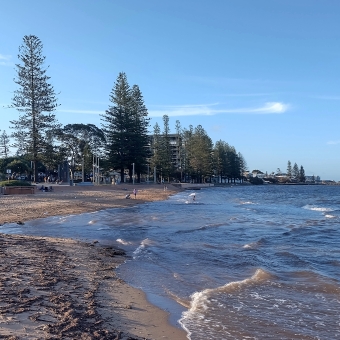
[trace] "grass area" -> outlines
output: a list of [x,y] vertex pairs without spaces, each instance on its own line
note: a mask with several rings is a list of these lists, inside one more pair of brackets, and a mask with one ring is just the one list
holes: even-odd
[[31,186],[31,183],[26,181],[18,180],[9,180],[11,181],[5,180],[7,181],[0,181],[0,186]]

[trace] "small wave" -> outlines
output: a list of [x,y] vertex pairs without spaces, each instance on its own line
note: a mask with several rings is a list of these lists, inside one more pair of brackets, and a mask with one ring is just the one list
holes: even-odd
[[[204,312],[209,309],[209,299],[213,294],[224,293],[231,293],[237,290],[247,286],[255,284],[259,284],[273,277],[268,273],[261,269],[257,269],[255,273],[252,277],[239,281],[230,282],[223,286],[212,289],[206,289],[200,292],[197,292],[191,295],[190,307],[187,311],[183,312],[179,323],[182,327],[188,334],[188,338],[191,339],[192,334],[186,325],[189,320],[193,320],[198,318],[202,320],[205,318]],[[176,300],[184,306],[186,302],[181,299],[180,301]]]
[[241,247],[244,249],[255,249],[259,247],[259,243],[257,242],[251,242],[253,243],[246,244]]
[[262,238],[257,241],[246,244],[241,248],[248,249],[255,249],[259,247],[264,244],[268,243],[268,241],[264,238]]
[[291,252],[287,251],[281,251],[276,253],[276,255],[285,263],[290,266],[292,265],[297,266],[306,267],[309,265],[308,261],[306,261],[301,258],[297,255]]
[[179,230],[174,233],[177,234],[182,234],[191,233],[196,231],[200,229],[198,228],[199,229],[194,228],[196,229],[183,230]]
[[133,253],[133,254],[137,255],[141,253],[146,247],[151,245],[154,243],[149,239],[147,238],[143,240],[140,245]]
[[210,289],[206,289],[200,292],[196,292],[191,295],[191,302],[189,311],[183,313],[193,313],[206,310],[208,307],[208,300],[213,294],[220,293],[231,293],[244,287],[255,284],[260,284],[260,283],[270,279],[272,275],[262,269],[257,269],[253,276],[249,278],[240,281],[236,281],[230,282],[222,286],[216,288]]
[[335,218],[336,216],[328,214],[326,214],[325,217],[328,218]]
[[148,238],[144,239],[141,243],[142,246],[149,246],[154,244],[154,242]]
[[195,232],[198,231],[203,231],[212,228],[217,228],[225,226],[227,226],[230,224],[225,222],[223,223],[207,224],[204,226],[203,226],[196,228],[183,230],[179,230],[175,232],[176,234],[189,233]]
[[120,239],[118,239],[115,241],[124,245],[128,245],[132,243],[130,242],[129,242],[119,238]]
[[144,245],[140,245],[133,253],[134,255],[138,255],[142,252],[145,247]]
[[243,205],[252,205],[256,204],[256,203],[249,201],[241,201],[240,204]]
[[302,207],[303,209],[315,211],[325,212],[329,212],[334,211],[334,209],[323,207],[321,207],[313,205],[306,205]]
[[215,228],[222,227],[230,225],[228,222],[224,222],[222,223],[215,223],[207,224],[206,227],[209,228]]
[[98,228],[97,231],[104,230],[110,230],[110,228],[108,227],[101,227],[103,228]]
[[184,202],[186,203],[184,204],[188,204],[201,205],[206,205],[203,203],[191,200],[189,202],[188,200]]

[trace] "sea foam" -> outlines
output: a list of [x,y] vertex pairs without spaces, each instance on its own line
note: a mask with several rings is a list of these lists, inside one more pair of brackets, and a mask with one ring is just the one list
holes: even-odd
[[324,207],[320,207],[313,205],[306,205],[302,207],[304,208],[302,209],[312,210],[312,211],[329,212],[334,211],[334,209]]
[[187,316],[185,313],[192,313],[206,310],[208,307],[208,300],[213,294],[218,293],[231,293],[237,290],[249,285],[258,284],[267,280],[273,276],[267,272],[262,269],[257,269],[253,276],[240,281],[233,281],[219,287],[210,289],[210,288],[204,290],[199,292],[195,292],[195,293],[191,295],[191,303],[189,311],[183,313]]
[[130,242],[128,242],[120,238],[115,241],[124,245],[128,245],[132,243]]
[[188,338],[191,339],[191,333],[186,326],[187,322],[190,323],[194,318],[204,319],[204,314],[209,308],[209,303],[214,294],[223,293],[227,294],[232,293],[245,287],[253,285],[260,284],[272,278],[271,274],[262,269],[257,269],[253,276],[240,281],[233,281],[219,287],[210,289],[210,288],[204,290],[199,292],[196,292],[189,297],[191,297],[190,308],[186,311],[182,313],[182,318],[178,321],[188,334]]
[[153,244],[153,242],[149,239],[147,238],[143,240],[140,245],[133,253],[134,255],[138,255],[142,253],[148,245],[149,246]]

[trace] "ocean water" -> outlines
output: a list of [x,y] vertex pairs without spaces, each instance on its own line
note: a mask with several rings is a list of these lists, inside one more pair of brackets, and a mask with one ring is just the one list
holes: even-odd
[[125,209],[115,209],[75,216],[52,217],[27,223],[23,226],[5,224],[0,231],[5,232],[95,240],[121,247],[128,253],[128,259],[118,270],[119,275],[130,284],[145,291],[151,302],[169,311],[172,322],[187,331],[189,339],[340,339],[340,186],[236,186],[225,188],[209,188],[196,191],[196,200],[192,200],[191,191],[180,192],[166,201],[156,202]]

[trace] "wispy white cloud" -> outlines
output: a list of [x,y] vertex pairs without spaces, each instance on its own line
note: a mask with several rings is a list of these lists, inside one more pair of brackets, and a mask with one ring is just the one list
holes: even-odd
[[0,54],[0,65],[5,66],[13,65],[13,64],[11,60],[11,55],[8,55]]
[[233,108],[235,109],[219,108],[220,109],[214,108],[218,104],[198,105],[169,106],[164,106],[157,110],[149,110],[149,115],[152,117],[161,117],[164,115],[173,116],[171,117],[180,116],[207,115],[226,114],[234,114],[232,113],[241,114],[280,114],[285,112],[289,109],[289,105],[279,102],[266,102],[263,106],[257,107]]
[[340,140],[336,140],[334,141],[328,141],[327,144],[329,145],[333,145],[340,144]]
[[[157,106],[158,109],[154,109],[148,110],[149,116],[154,117],[162,117],[167,114],[169,117],[186,116],[203,115],[210,116],[218,114],[280,114],[285,112],[289,109],[289,105],[279,102],[269,102],[259,107],[237,108],[231,109],[217,108],[217,106],[220,106],[219,103],[205,104],[191,105]],[[105,113],[105,110],[81,110],[65,109],[61,109],[57,112],[80,114],[90,114],[97,115]]]
[[0,54],[0,60],[10,60],[11,58],[11,56],[10,55],[6,55]]

